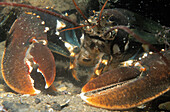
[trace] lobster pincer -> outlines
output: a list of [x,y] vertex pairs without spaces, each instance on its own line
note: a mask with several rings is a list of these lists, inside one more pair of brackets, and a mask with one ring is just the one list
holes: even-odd
[[34,66],[37,66],[37,72],[40,72],[43,76],[45,80],[46,83],[45,88],[46,88],[50,87],[53,82],[55,78],[56,72],[55,61],[53,56],[50,50],[48,49],[47,44],[47,36],[45,32],[44,33],[45,27],[42,23],[41,25],[41,19],[37,16],[29,15],[24,13],[20,15],[20,16],[14,23],[11,28],[9,32],[10,35],[6,43],[6,47],[4,51],[2,62],[1,64],[3,77],[7,85],[13,90],[19,93],[24,94],[29,94],[34,95],[39,93],[40,91],[34,88],[34,81],[31,77],[31,73],[34,68]]
[[132,108],[152,100],[170,90],[170,71],[169,67],[170,57],[170,50],[163,52],[163,56],[157,53],[150,54],[146,57],[140,61],[136,62],[139,64],[143,66],[142,67],[146,68],[145,70],[141,70],[139,66],[135,66],[121,67],[123,66],[114,69],[110,71],[106,72],[100,76],[88,82],[82,89],[81,98],[87,103],[93,106],[102,108],[111,109],[127,109]]

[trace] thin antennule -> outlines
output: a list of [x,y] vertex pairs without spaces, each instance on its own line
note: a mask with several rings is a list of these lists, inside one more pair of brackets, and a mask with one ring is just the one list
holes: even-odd
[[100,12],[99,19],[98,21],[97,21],[100,26],[100,22],[102,14],[102,13],[108,1],[109,0],[106,0],[106,1],[102,8]]
[[80,28],[87,26],[90,26],[88,25],[82,25],[80,26],[75,27],[71,28],[68,28],[60,31],[60,32],[69,31],[67,30],[72,30]]
[[88,20],[87,18],[83,13],[76,3],[75,0],[72,0],[75,6],[78,11],[83,17],[87,22],[90,26],[91,24]]
[[32,6],[24,4],[14,3],[12,3],[0,2],[0,5],[11,6],[22,7],[36,10],[41,12],[48,13],[49,14],[60,18],[71,23],[76,26],[78,26],[78,23],[75,22],[69,19],[68,18],[61,15],[57,13],[44,9]]

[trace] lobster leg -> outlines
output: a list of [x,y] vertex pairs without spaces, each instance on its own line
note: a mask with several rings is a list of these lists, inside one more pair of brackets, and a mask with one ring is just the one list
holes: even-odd
[[13,90],[19,93],[24,94],[29,94],[34,95],[39,93],[40,91],[34,88],[34,81],[31,77],[31,73],[33,69],[34,64],[38,65],[38,67],[37,71],[42,73],[45,79],[46,83],[45,89],[46,88],[48,88],[53,82],[55,78],[56,72],[55,61],[53,56],[50,50],[48,49],[47,44],[47,37],[45,33],[44,32],[45,26],[41,25],[41,21],[38,17],[31,15],[30,15],[23,13],[14,23],[10,30],[10,36],[7,41],[6,44],[6,48],[5,48],[3,57],[1,65],[2,67],[2,71],[3,77],[7,85]]
[[168,91],[169,91],[170,87],[170,71],[169,67],[170,57],[170,51],[167,51],[163,54],[165,58],[166,56],[167,62],[164,61],[162,57],[158,54],[153,54],[148,56],[140,61],[140,64],[146,68],[146,71],[139,71],[138,67],[132,66],[134,67],[120,67],[107,72],[95,79],[87,83],[82,89],[81,98],[87,103],[93,106],[110,109],[127,109],[132,108],[147,102],[159,96]]
[[110,64],[110,63],[112,59],[113,58],[109,55],[104,54],[99,61],[94,69],[94,73],[92,75],[90,80],[92,80],[102,74],[102,73],[108,64]]

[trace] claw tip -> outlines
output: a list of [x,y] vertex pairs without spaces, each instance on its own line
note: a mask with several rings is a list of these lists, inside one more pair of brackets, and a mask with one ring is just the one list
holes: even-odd
[[49,88],[49,85],[47,83],[45,86],[45,89]]
[[35,90],[35,94],[38,94],[42,91],[39,90]]
[[84,92],[80,94],[80,97],[86,102],[87,102],[87,98],[89,98],[84,95],[85,93]]

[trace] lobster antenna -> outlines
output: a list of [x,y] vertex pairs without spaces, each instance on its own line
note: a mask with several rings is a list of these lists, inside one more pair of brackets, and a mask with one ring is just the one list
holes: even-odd
[[33,9],[41,12],[48,13],[49,14],[60,18],[71,23],[76,26],[79,26],[78,23],[75,22],[69,19],[68,18],[61,15],[57,13],[44,9],[32,6],[24,4],[14,3],[12,3],[0,2],[0,5],[10,6],[21,7],[28,8],[29,9]]
[[119,25],[120,26],[115,26],[104,33],[104,37],[105,36],[110,32],[116,29],[121,29],[125,31],[130,34],[130,35],[134,37],[139,41],[144,44],[148,45],[151,49],[155,51],[161,56],[165,63],[169,66],[169,62],[168,62],[167,58],[164,57],[163,54],[162,54],[152,45],[151,44],[140,37],[128,28],[127,26]]
[[83,13],[76,3],[75,0],[72,0],[75,6],[78,11],[83,17],[87,22],[90,26],[91,24],[88,20],[87,18]]
[[98,22],[100,26],[100,22],[102,14],[102,13],[108,1],[109,0],[106,0],[106,1],[103,6],[100,12],[99,18]]
[[88,25],[83,25],[75,27],[72,28],[68,28],[60,31],[60,32],[64,32],[65,31],[77,29],[87,26],[90,26]]

